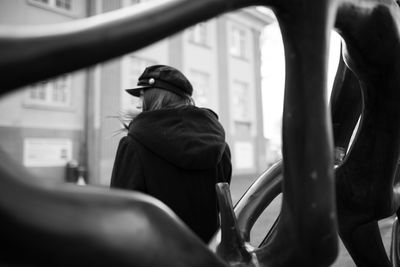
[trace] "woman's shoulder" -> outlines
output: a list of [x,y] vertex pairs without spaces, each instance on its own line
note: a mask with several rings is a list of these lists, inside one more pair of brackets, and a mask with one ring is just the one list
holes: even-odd
[[212,109],[206,108],[202,108],[207,112],[208,112],[212,115],[216,117],[218,120],[218,116],[216,112],[215,113]]
[[185,109],[194,111],[195,112],[206,113],[204,114],[210,115],[218,119],[218,117],[217,113],[212,110],[212,109],[204,107],[198,107],[193,105],[189,105],[189,106],[184,107]]
[[135,147],[137,142],[136,141],[134,137],[128,132],[127,135],[122,137],[119,142],[118,149],[129,149],[131,147]]

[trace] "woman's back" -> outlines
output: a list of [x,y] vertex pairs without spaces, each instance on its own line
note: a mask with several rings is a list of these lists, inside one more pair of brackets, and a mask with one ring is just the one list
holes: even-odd
[[[231,176],[231,157],[229,147],[225,141],[225,132],[215,113],[208,109],[195,107],[190,97],[186,92],[191,92],[191,88],[183,90],[181,94],[167,90],[150,87],[140,90],[134,88],[133,95],[143,97],[143,112],[136,116],[130,123],[127,136],[121,139],[118,149],[114,165],[110,187],[115,187],[140,191],[148,194],[160,200],[170,207],[186,224],[207,243],[219,226],[215,183],[220,182],[230,182]],[[163,85],[169,81],[155,81],[155,77],[149,79],[138,83],[145,83]],[[177,85],[191,85],[188,81]]]

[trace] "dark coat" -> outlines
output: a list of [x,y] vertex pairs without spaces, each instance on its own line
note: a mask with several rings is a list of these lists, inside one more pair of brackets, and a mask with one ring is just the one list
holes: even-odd
[[166,109],[143,112],[133,119],[129,127],[128,135],[122,138],[118,147],[111,180],[111,187],[141,191],[160,200],[172,209],[203,241],[208,242],[218,228],[219,224],[215,184],[219,182],[226,182],[230,183],[232,171],[230,150],[225,140],[225,133],[215,113],[210,110],[191,106],[175,109]]

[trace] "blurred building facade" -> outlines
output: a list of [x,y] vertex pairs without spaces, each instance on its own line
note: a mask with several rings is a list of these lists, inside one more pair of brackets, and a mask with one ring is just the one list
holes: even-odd
[[[141,50],[94,66],[22,88],[18,91],[0,99],[0,136],[3,148],[12,157],[38,176],[57,182],[65,180],[66,164],[74,161],[87,169],[87,178],[91,184],[108,185],[119,139],[124,135],[119,117],[125,113],[134,112],[136,99],[128,95],[124,89],[135,85],[138,77],[146,66],[152,64],[165,64],[173,66],[181,70],[193,84],[196,105],[211,108],[218,114],[226,132],[226,136],[232,152],[233,173],[239,180],[241,175],[257,175],[267,167],[266,158],[266,141],[263,135],[263,119],[261,89],[261,60],[260,37],[263,28],[273,20],[255,8],[249,8],[215,18],[198,24]],[[83,18],[150,1],[125,0],[0,0],[0,25],[13,25],[56,24]]]

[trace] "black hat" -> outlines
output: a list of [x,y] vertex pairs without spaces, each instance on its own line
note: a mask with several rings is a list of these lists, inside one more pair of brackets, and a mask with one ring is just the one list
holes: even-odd
[[191,96],[193,91],[192,86],[186,77],[178,70],[172,67],[164,65],[154,65],[146,68],[138,79],[137,87],[130,89],[126,89],[127,92],[132,95],[138,97],[140,96],[140,91],[151,88],[157,88],[167,90],[176,94],[183,96],[187,95]]

